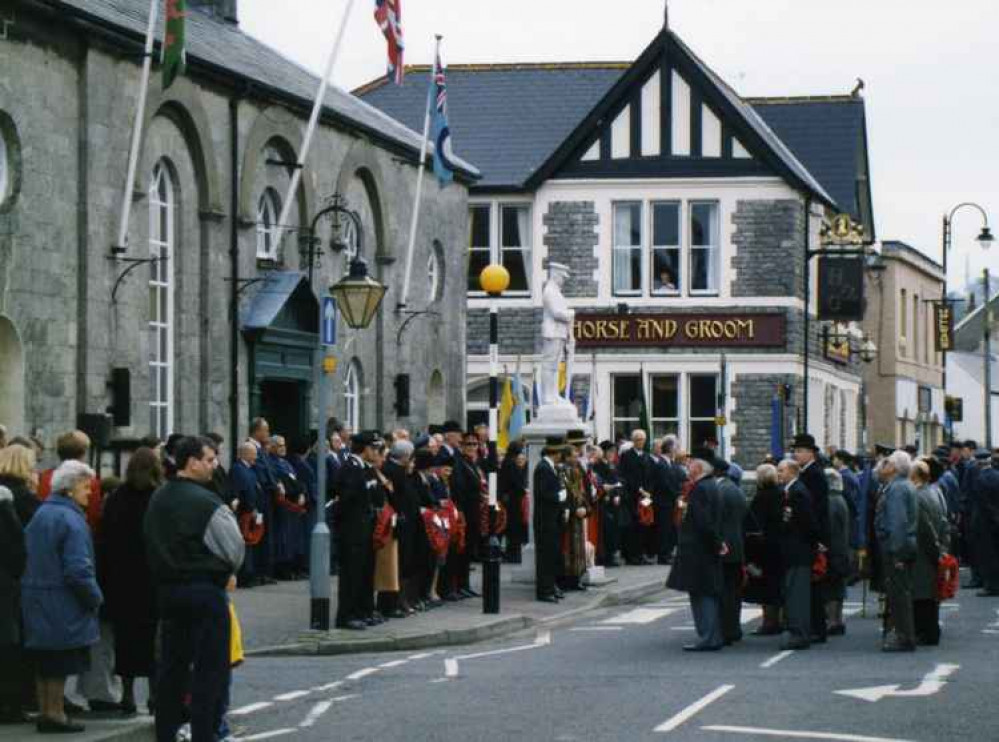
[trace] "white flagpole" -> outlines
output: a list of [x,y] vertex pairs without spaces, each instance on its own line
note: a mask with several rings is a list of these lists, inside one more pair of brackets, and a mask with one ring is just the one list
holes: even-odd
[[431,83],[428,92],[422,141],[413,210],[412,212],[402,295],[396,310],[403,310],[407,304],[415,243],[424,175],[425,171],[425,163],[428,146],[431,115],[431,108],[434,104],[433,93],[439,55],[439,49],[442,36],[436,35],[435,50],[431,73]]
[[138,159],[152,60],[155,27],[160,0],[150,0],[150,8],[147,29],[137,111],[133,125],[132,138],[125,185],[123,194],[118,235],[116,244],[112,246],[112,254],[124,253],[127,249],[128,231],[132,201],[132,194]]
[[318,119],[322,109],[333,68],[341,47],[344,34],[355,0],[349,0],[346,8],[320,83],[298,159],[288,187],[282,207],[282,211],[277,225],[279,247],[287,228],[287,223],[294,200],[294,195],[299,185],[313,136],[317,127]]

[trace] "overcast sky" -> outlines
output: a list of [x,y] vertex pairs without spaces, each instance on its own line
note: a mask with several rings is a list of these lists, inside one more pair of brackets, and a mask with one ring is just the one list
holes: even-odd
[[[999,27],[999,3],[994,0],[837,0],[833,3],[796,0],[670,0],[670,25],[697,53],[743,96],[847,94],[860,76],[865,82],[875,216],[879,239],[902,239],[939,260],[942,215],[961,201],[978,201],[999,227],[999,83],[996,31]],[[404,0],[403,11],[407,63],[430,63],[434,33],[444,34],[444,64],[469,62],[635,60],[661,27],[664,0]],[[320,74],[348,0],[239,0],[242,28]],[[348,90],[385,73],[385,44],[372,18],[373,0],[356,0],[333,81]],[[956,219],[950,274],[952,287],[963,285],[966,257],[970,255],[970,270],[978,274],[987,261],[999,274],[999,246],[986,257],[974,241],[982,223],[977,213],[964,209]]]

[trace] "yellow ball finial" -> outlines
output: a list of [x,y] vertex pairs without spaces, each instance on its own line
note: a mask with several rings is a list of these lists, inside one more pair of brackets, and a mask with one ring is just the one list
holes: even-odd
[[480,274],[479,279],[482,290],[491,295],[500,295],[507,289],[510,283],[510,277],[509,273],[505,267],[499,264],[490,264],[483,269]]

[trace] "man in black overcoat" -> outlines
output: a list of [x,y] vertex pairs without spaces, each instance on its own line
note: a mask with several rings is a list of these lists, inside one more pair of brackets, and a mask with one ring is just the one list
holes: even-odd
[[716,651],[724,646],[719,601],[723,586],[722,557],[728,552],[721,533],[721,499],[712,473],[715,461],[713,452],[705,448],[694,449],[689,467],[690,475],[695,484],[687,500],[680,505],[681,511],[677,556],[667,582],[669,588],[688,593],[699,642],[684,647],[685,651]]
[[782,644],[783,649],[806,649],[810,647],[811,624],[811,574],[817,541],[813,515],[813,503],[809,492],[799,478],[800,468],[795,460],[783,460],[778,466],[778,479],[784,490],[784,502],[782,508],[781,553],[784,564],[784,603],[787,634]]
[[673,520],[673,513],[685,476],[684,472],[675,461],[675,457],[678,441],[675,435],[667,435],[662,440],[659,454],[655,459],[653,471],[653,505],[655,513],[655,522],[653,527],[655,548],[652,554],[660,565],[671,564],[671,558],[676,546],[676,530]]
[[374,523],[373,492],[379,485],[379,479],[373,465],[382,440],[377,432],[366,431],[353,436],[351,443],[351,454],[341,468],[339,481],[336,525],[339,542],[339,577],[336,628],[362,630],[375,622],[368,610],[372,597],[370,592],[374,567],[374,556],[372,539]]
[[549,437],[546,441],[542,457],[534,469],[531,495],[534,499],[534,525],[536,537],[536,596],[538,601],[556,603],[562,596],[556,585],[562,560],[560,540],[567,503],[567,493],[558,470],[566,440],[561,437]]
[[647,438],[644,430],[634,430],[631,438],[632,446],[621,455],[618,470],[625,489],[619,514],[619,522],[622,533],[622,550],[626,562],[633,565],[653,562],[645,557],[643,546],[643,535],[645,528],[640,523],[638,514],[639,502],[645,497],[651,498],[653,462],[646,448]]
[[458,558],[455,589],[459,598],[479,597],[478,593],[470,587],[470,565],[473,560],[478,560],[481,550],[482,533],[481,522],[483,499],[482,495],[486,480],[478,459],[479,439],[474,433],[470,432],[463,437],[461,450],[454,460],[454,467],[450,482],[451,496],[464,516],[466,524],[466,549]]
[[744,524],[748,510],[747,499],[741,487],[728,476],[728,462],[719,460],[716,465],[715,471],[721,504],[721,525],[722,537],[728,548],[728,553],[722,558],[723,580],[723,591],[721,597],[721,617],[724,640],[727,645],[742,640],[741,622],[743,565],[745,561],[744,538]]
[[[822,463],[818,459],[819,450],[815,443],[814,437],[808,434],[801,434],[796,436],[792,445],[795,460],[800,466],[799,478],[810,494],[813,522],[820,550],[826,550],[831,542],[829,518],[829,500],[828,487]],[[811,642],[824,643],[827,639],[827,616],[825,607],[827,602],[827,582],[823,579],[813,583],[811,593]]]

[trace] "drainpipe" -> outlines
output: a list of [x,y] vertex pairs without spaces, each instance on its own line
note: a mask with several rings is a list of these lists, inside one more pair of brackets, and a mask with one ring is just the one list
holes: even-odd
[[798,433],[808,433],[809,402],[810,344],[811,325],[809,312],[810,302],[810,262],[811,258],[810,227],[810,217],[811,197],[806,195],[805,202],[804,235],[804,308],[803,359],[803,398],[801,419],[798,428]]
[[229,437],[231,453],[230,462],[236,462],[239,429],[239,273],[238,218],[238,163],[239,141],[238,118],[240,94],[230,98],[229,105],[230,140],[230,248],[229,252],[231,272],[230,291],[230,379],[229,411],[230,423]]

